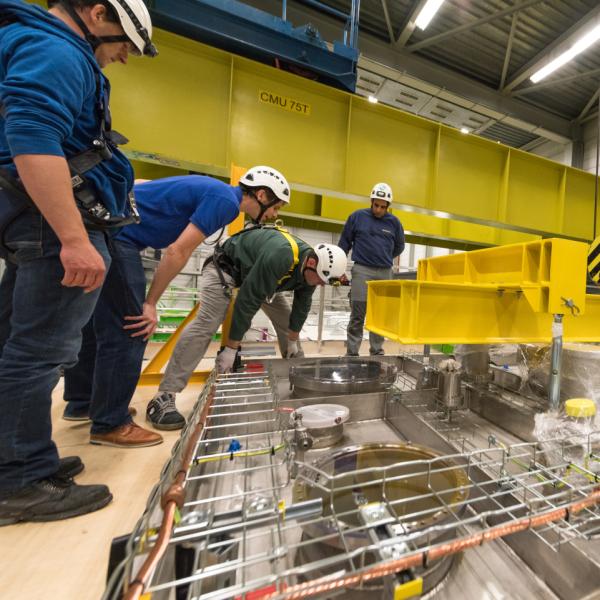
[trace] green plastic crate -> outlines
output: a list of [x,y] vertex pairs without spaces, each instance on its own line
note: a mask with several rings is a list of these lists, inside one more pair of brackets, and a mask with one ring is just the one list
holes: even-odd
[[431,346],[433,350],[434,349],[437,350],[447,355],[453,355],[454,353],[454,345],[448,344],[436,344]]

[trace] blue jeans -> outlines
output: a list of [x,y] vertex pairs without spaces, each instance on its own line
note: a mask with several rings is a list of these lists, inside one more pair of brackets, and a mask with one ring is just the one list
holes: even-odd
[[[59,256],[61,245],[50,225],[33,209],[21,215],[6,229],[4,240],[14,254],[0,283],[0,493],[12,492],[55,473],[58,468],[58,452],[52,440],[51,411],[51,394],[59,379],[60,368],[75,365],[81,342],[81,330],[93,312],[100,290],[85,294],[81,288],[60,285],[64,272]],[[103,257],[107,266],[111,263],[104,234],[100,232],[89,232],[90,240]]]
[[64,400],[74,404],[84,412],[87,407],[92,422],[91,433],[105,433],[130,422],[128,407],[136,388],[140,373],[146,344],[141,337],[131,338],[132,330],[124,330],[125,316],[133,316],[141,314],[145,297],[146,281],[139,249],[125,242],[111,239],[108,244],[112,261],[93,315],[83,330],[83,341],[77,365],[65,372],[65,385]]

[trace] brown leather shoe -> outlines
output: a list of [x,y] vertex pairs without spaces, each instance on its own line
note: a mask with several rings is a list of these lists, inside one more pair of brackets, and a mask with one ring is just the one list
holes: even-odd
[[151,446],[159,444],[163,442],[162,436],[154,432],[145,429],[132,422],[121,426],[109,432],[100,434],[91,434],[90,439],[91,444],[111,446],[125,448],[134,448]]

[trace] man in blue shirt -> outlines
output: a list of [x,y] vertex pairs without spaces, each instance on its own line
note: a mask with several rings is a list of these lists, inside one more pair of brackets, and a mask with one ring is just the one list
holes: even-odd
[[58,381],[60,367],[75,364],[81,341],[81,330],[92,314],[110,260],[102,227],[125,219],[127,199],[133,183],[133,169],[116,145],[124,139],[110,129],[109,83],[100,70],[111,62],[127,63],[128,53],[151,55],[157,54],[150,40],[152,27],[148,11],[141,0],[59,0],[47,11],[19,0],[4,0],[0,5],[0,226],[0,250],[7,263],[0,290],[0,526],[21,521],[52,521],[101,509],[113,499],[106,485],[78,486],[70,478],[84,468],[77,456],[59,460],[51,429],[51,394]]
[[[257,166],[245,173],[238,186],[232,186],[210,177],[190,175],[145,182],[135,185],[135,196],[142,223],[125,227],[109,244],[112,262],[93,317],[84,330],[83,342],[78,364],[65,373],[65,399],[68,403],[63,417],[70,420],[92,420],[90,443],[130,448],[154,445],[163,442],[160,435],[134,425],[128,409],[139,378],[146,342],[155,330],[158,320],[156,306],[163,292],[188,261],[193,251],[208,237],[237,218],[240,212],[247,213],[256,223],[276,217],[280,207],[289,202],[290,194],[289,186],[282,174],[270,167]],[[165,249],[147,294],[145,278],[140,251],[146,248]],[[160,424],[162,429],[181,428],[183,417],[175,411],[160,410]]]
[[[393,259],[401,254],[405,245],[403,228],[399,220],[389,212],[389,207],[393,200],[391,187],[385,183],[378,183],[373,188],[371,194],[371,208],[357,210],[350,215],[341,234],[339,245],[347,254],[352,250],[353,263],[350,299],[351,303],[351,313],[347,333],[347,356],[358,356],[362,339],[367,303],[367,281],[391,279]],[[371,355],[382,355],[384,338],[370,331],[369,338]]]

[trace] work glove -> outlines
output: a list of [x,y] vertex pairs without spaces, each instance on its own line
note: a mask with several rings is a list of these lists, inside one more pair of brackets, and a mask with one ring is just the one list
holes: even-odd
[[228,373],[232,372],[233,368],[236,358],[238,350],[227,346],[218,353],[215,366],[218,374]]
[[299,344],[297,340],[288,340],[288,344],[287,348],[286,357],[288,359],[293,358],[297,356],[299,352]]
[[456,361],[455,359],[449,358],[439,363],[439,369],[443,371],[456,371],[460,370],[462,366],[460,362]]

